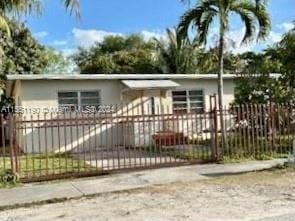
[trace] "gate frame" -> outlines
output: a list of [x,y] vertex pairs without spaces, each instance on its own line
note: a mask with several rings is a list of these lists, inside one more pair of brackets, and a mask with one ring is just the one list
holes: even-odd
[[210,116],[211,122],[211,142],[212,156],[212,160],[217,162],[221,160],[220,143],[219,144],[218,133],[218,119],[217,100],[217,95],[215,94],[211,95],[210,96],[210,112],[211,118]]
[[[190,165],[198,163],[217,162],[220,160],[220,145],[218,137],[218,118],[217,99],[216,94],[210,96],[210,112],[204,110],[208,117],[206,120],[208,120],[210,124],[211,142],[208,146],[210,150],[211,147],[211,159],[209,155],[208,159],[203,159],[192,161],[183,162],[183,163],[178,162],[162,163],[161,166],[157,165],[153,165],[138,167],[122,169],[112,169],[105,171],[91,171],[79,173],[67,173],[47,175],[39,177],[20,177],[21,169],[21,163],[20,161],[21,151],[17,143],[17,125],[19,121],[18,117],[12,113],[7,114],[8,119],[9,135],[10,154],[11,168],[11,173],[20,179],[21,182],[33,182],[46,181],[60,179],[79,177],[86,177],[116,173],[148,169],[152,169],[185,165]],[[134,120],[133,116],[132,118],[133,122]]]

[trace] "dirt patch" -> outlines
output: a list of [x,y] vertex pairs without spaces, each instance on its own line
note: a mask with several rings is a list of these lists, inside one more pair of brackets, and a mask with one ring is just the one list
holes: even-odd
[[6,211],[0,213],[0,220],[7,221],[21,221],[28,220],[32,221],[63,220],[70,221],[74,220],[78,221],[107,220],[133,221],[149,220],[156,221],[165,220],[180,221],[189,220],[193,221],[198,220],[206,221],[245,220],[258,220],[269,217],[295,213],[295,170],[282,170],[252,173],[236,176],[219,177],[214,179],[187,183],[178,183],[113,194],[106,194],[99,197],[91,198],[87,198],[49,205],[39,206],[29,208]]

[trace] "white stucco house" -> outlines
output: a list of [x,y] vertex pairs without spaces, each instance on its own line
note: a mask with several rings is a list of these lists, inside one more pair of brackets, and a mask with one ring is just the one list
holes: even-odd
[[[159,113],[160,107],[164,107],[165,112],[174,113],[201,113],[209,109],[210,103],[210,95],[217,94],[217,75],[207,74],[209,75],[153,74],[135,74],[97,75],[94,74],[90,75],[8,75],[6,94],[14,98],[16,106],[21,107],[25,110],[23,115],[27,120],[32,116],[36,119],[35,110],[41,110],[39,118],[44,118],[43,110],[52,110],[64,107],[74,110],[78,107],[101,107],[111,105],[119,106],[111,114],[112,117],[121,116],[132,113],[140,116]],[[151,137],[154,133],[165,129],[164,125],[158,122],[156,128],[139,123],[127,124],[121,119],[110,123],[106,122],[92,123],[91,127],[84,128],[69,125],[63,125],[63,130],[58,130],[57,126],[52,126],[49,130],[36,125],[32,126],[28,125],[18,133],[19,139],[18,143],[24,152],[35,152],[35,150],[42,150],[49,146],[56,151],[66,151],[73,150],[87,142],[87,148],[94,148],[127,144],[132,146],[149,145],[152,141]],[[228,105],[234,100],[234,81],[235,75],[224,75],[224,105]],[[46,117],[58,118],[59,113],[54,112]],[[117,133],[112,133],[110,137],[106,135],[115,126]],[[182,128],[187,134],[195,128]],[[182,126],[178,125],[178,130]],[[142,130],[146,132],[138,133]],[[194,125],[190,123],[188,125]]]
[[[118,75],[8,75],[6,94],[14,98],[16,105],[26,108],[43,108],[45,107],[56,108],[60,106],[107,105],[113,105],[133,102],[137,99],[141,99],[145,100],[151,97],[155,104],[164,105],[173,105],[175,110],[183,108],[189,111],[195,108],[203,108],[208,109],[209,105],[209,96],[217,92],[217,75],[208,74],[204,75],[158,74],[120,74]],[[234,97],[234,81],[235,75],[224,75],[224,105],[227,105],[233,101]]]

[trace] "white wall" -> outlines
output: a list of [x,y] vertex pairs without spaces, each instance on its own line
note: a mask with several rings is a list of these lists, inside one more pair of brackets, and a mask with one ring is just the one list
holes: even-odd
[[32,81],[22,81],[22,88],[20,96],[21,101],[24,108],[41,108],[45,107],[52,108],[57,108],[58,104],[57,93],[60,91],[67,91],[72,90],[76,91],[83,90],[100,90],[101,102],[102,104],[107,105],[120,103],[120,97],[122,85],[119,81],[109,81],[101,80],[103,81],[85,80],[38,80]]
[[[20,84],[16,85],[16,90],[15,99],[19,96],[22,107],[27,108],[41,108],[45,107],[52,108],[57,108],[58,104],[57,95],[58,91],[77,90],[100,90],[101,102],[104,105],[113,105],[122,103],[123,101],[122,91],[123,87],[119,80],[34,80],[30,81],[24,81]],[[209,108],[210,99],[210,95],[217,93],[217,80],[173,80],[182,86],[176,89],[200,89],[204,91],[205,97],[205,104],[206,108]],[[234,80],[224,80],[224,105],[228,106],[234,99]],[[160,96],[160,92],[156,90],[152,91],[144,91],[144,93],[132,92],[128,92],[139,96],[143,94],[143,100],[152,96]],[[167,99],[162,98],[162,100],[156,99],[156,104],[167,105],[171,104],[171,90],[166,92]]]
[[[17,85],[14,96],[15,98],[19,97],[20,103],[16,104],[22,106],[25,111],[23,116],[25,120],[34,119],[44,119],[44,113],[41,111],[47,108],[53,110],[58,108],[58,91],[100,90],[101,103],[105,105],[118,104],[121,102],[121,90],[122,86],[119,81],[103,81],[83,80],[79,81],[71,80],[52,80],[48,81],[44,80],[32,80],[30,81],[23,81]],[[26,129],[20,130],[18,132],[19,136],[18,141],[22,149],[26,149],[26,152],[30,153],[40,151],[45,152],[45,146],[49,146],[46,148],[51,152],[61,151],[62,152],[73,149],[75,150],[83,145],[87,145],[87,148],[95,148],[95,143],[98,147],[105,146],[112,144],[118,146],[121,142],[121,136],[111,137],[110,134],[113,127],[108,124],[93,124],[89,127],[87,125],[78,127],[74,126],[59,126],[61,127],[54,126],[46,130],[41,127],[45,124],[42,123],[26,124]],[[53,119],[61,118],[64,116],[54,112],[51,114],[47,114],[46,119],[52,118]],[[31,113],[37,110],[41,110],[40,115]],[[120,126],[116,125],[115,127],[120,129]],[[118,143],[111,143],[115,140]],[[106,138],[106,133],[110,136]],[[83,131],[86,136],[82,135]],[[75,117],[74,113],[71,117]]]

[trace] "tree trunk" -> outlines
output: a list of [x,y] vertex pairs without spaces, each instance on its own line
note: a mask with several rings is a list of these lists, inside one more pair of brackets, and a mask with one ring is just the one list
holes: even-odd
[[226,147],[226,139],[224,123],[223,104],[223,84],[224,64],[224,33],[225,29],[221,23],[220,28],[219,48],[219,64],[218,83],[218,103],[220,115],[220,120],[221,138],[222,138],[221,145],[221,149],[220,154],[219,152],[217,156],[218,158],[222,157],[220,155]]

